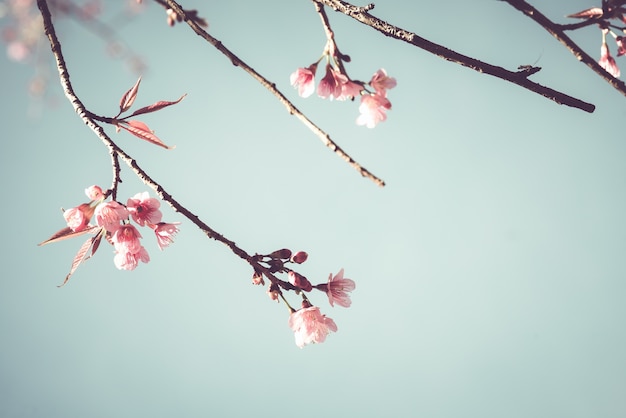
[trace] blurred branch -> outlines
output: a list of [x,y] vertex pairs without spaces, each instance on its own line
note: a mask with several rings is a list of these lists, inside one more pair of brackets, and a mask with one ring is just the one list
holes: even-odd
[[596,23],[598,19],[589,19],[579,26],[573,25],[560,25],[553,22],[524,0],[500,0],[506,2],[516,9],[520,11],[540,25],[571,52],[577,59],[587,65],[593,71],[610,84],[614,88],[626,96],[626,84],[622,81],[614,77],[601,67],[596,60],[591,57],[585,52],[573,41],[564,32],[565,29],[570,30]]
[[550,88],[531,81],[527,78],[529,74],[525,71],[511,71],[467,56],[425,39],[414,33],[390,24],[377,18],[368,12],[374,8],[373,3],[363,7],[356,6],[341,0],[311,0],[315,3],[323,4],[360,22],[382,33],[387,36],[410,44],[433,54],[443,59],[472,69],[480,73],[488,74],[520,86],[543,96],[557,103],[583,110],[590,113],[595,110],[595,105],[586,102]]
[[381,187],[385,185],[384,181],[362,166],[349,155],[336,143],[331,139],[330,135],[317,126],[308,118],[290,101],[276,88],[276,85],[268,80],[248,65],[222,44],[222,42],[208,34],[196,21],[188,16],[183,8],[176,2],[172,0],[154,0],[160,4],[165,3],[180,17],[185,21],[194,32],[212,45],[228,58],[229,58],[233,65],[238,66],[260,83],[264,87],[268,90],[286,107],[287,111],[298,119],[314,133],[316,134],[323,143],[362,175]]

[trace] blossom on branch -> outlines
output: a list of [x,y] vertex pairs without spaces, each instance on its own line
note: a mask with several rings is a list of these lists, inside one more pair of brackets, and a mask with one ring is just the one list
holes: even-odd
[[384,69],[379,69],[372,77],[369,83],[377,92],[383,93],[387,90],[395,87],[397,83],[395,78],[389,77]]
[[348,80],[348,78],[334,69],[327,63],[326,70],[326,74],[320,82],[318,86],[317,91],[318,96],[324,99],[328,98],[331,100],[341,97],[342,93],[342,87]]
[[63,212],[63,215],[68,227],[74,232],[82,231],[86,229],[92,216],[94,212],[94,209],[89,203],[85,203],[75,207],[67,210]]
[[309,305],[291,313],[288,323],[290,328],[294,331],[296,345],[301,348],[308,344],[315,343],[321,343],[325,341],[327,335],[331,332],[337,332],[337,327],[334,321],[321,313],[318,307]]
[[331,306],[334,306],[334,303],[347,308],[351,306],[351,300],[348,292],[355,290],[355,283],[353,280],[343,277],[344,269],[342,268],[334,277],[331,273],[326,284],[317,285],[316,288],[326,292]]
[[598,64],[610,74],[615,77],[620,77],[620,70],[615,61],[615,60],[610,53],[607,43],[603,42],[601,46],[601,57]]
[[144,193],[139,193],[127,200],[127,208],[134,221],[141,226],[145,226],[147,224],[156,224],[161,222],[162,214],[159,209],[161,203],[155,198],[151,198],[148,192],[142,192]]
[[95,210],[95,216],[97,225],[103,228],[108,232],[113,233],[119,229],[121,221],[128,219],[129,213],[126,207],[125,207],[116,201],[108,201],[110,202],[105,202],[98,205]]
[[313,64],[306,68],[298,68],[295,72],[291,74],[290,78],[290,82],[292,86],[298,88],[298,93],[300,97],[306,98],[310,96],[315,90],[315,75],[317,68],[318,63],[317,62]]
[[114,263],[117,268],[121,270],[134,270],[138,265],[139,261],[145,263],[149,263],[150,259],[149,255],[142,245],[137,252],[121,251],[116,252],[114,259]]
[[366,94],[361,97],[361,103],[359,107],[360,114],[356,121],[357,125],[364,125],[369,128],[373,128],[380,122],[385,121],[387,117],[386,110],[391,109],[391,103],[384,95],[378,93],[372,94]]
[[154,231],[156,235],[158,247],[162,250],[173,242],[174,237],[179,231],[177,226],[181,222],[168,223],[160,222],[154,226]]

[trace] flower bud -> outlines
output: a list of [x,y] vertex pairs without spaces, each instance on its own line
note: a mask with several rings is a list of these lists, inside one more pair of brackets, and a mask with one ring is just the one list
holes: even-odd
[[309,255],[305,252],[303,251],[299,251],[297,252],[291,256],[291,262],[299,264],[303,263],[307,260],[308,256]]
[[294,286],[298,287],[304,291],[309,292],[312,290],[312,286],[310,282],[309,282],[307,278],[296,272],[292,271],[291,270],[288,274],[289,278],[289,282]]
[[270,259],[271,258],[278,259],[288,259],[290,258],[292,254],[291,250],[287,249],[281,249],[273,252],[269,254]]

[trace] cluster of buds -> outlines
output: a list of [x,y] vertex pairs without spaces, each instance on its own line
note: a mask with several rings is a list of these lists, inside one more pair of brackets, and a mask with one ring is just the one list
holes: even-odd
[[[255,255],[252,260],[260,267],[255,269],[252,279],[254,285],[264,285],[264,276],[268,278],[270,282],[267,293],[271,300],[279,301],[279,297],[286,305],[290,314],[288,325],[294,331],[296,345],[301,348],[307,344],[324,342],[328,333],[337,331],[337,326],[333,320],[320,312],[319,307],[312,305],[306,294],[314,289],[324,292],[328,298],[330,305],[334,307],[335,303],[343,307],[350,307],[351,303],[349,293],[355,289],[355,281],[344,277],[343,267],[335,276],[331,273],[326,282],[314,285],[303,275],[288,267],[288,264],[303,264],[308,258],[308,254],[303,251],[293,252],[288,249],[281,249],[266,255]],[[283,295],[283,290],[292,290],[302,298],[301,309],[293,309]],[[281,280],[276,277],[277,272],[287,274],[287,280]]]
[[626,54],[626,48],[624,44],[625,37],[614,32],[611,28],[614,28],[622,33],[626,33],[626,28],[615,26],[611,21],[616,20],[622,23],[626,23],[626,7],[624,7],[626,1],[620,0],[612,0],[608,1],[603,1],[603,7],[594,7],[566,16],[571,18],[588,19],[598,24],[602,34],[601,51],[600,58],[597,63],[606,71],[614,77],[620,77],[620,70],[614,58],[611,54],[606,39],[608,33],[615,39],[618,57]]
[[[173,242],[173,238],[177,234],[179,222],[171,223],[162,222],[162,214],[159,209],[160,203],[157,199],[149,196],[148,192],[139,193],[128,199],[126,205],[114,200],[106,201],[106,195],[99,186],[95,185],[86,189],[85,192],[90,201],[62,212],[67,226],[39,245],[89,233],[94,235],[81,248],[75,257],[70,272],[66,278],[64,284],[74,272],[80,263],[95,253],[99,246],[101,239],[104,238],[115,248],[114,263],[117,268],[123,270],[134,270],[140,262],[147,263],[150,259],[148,252],[141,243],[142,235],[134,224],[151,229],[155,235],[158,247],[162,250]],[[87,254],[91,248],[91,255]]]
[[[391,103],[387,97],[387,90],[396,86],[396,78],[389,77],[384,69],[379,69],[372,77],[368,83],[350,78],[345,70],[344,63],[350,61],[349,56],[339,53],[334,38],[329,37],[321,57],[315,62],[307,67],[301,67],[291,74],[290,79],[291,85],[298,89],[298,94],[304,98],[311,96],[315,90],[320,98],[334,100],[354,100],[356,96],[361,96],[360,115],[355,122],[359,125],[363,125],[373,129],[378,123],[386,120],[386,111],[391,109]],[[315,84],[316,73],[319,63],[326,58],[326,70],[316,89]],[[371,90],[366,87],[368,84]]]

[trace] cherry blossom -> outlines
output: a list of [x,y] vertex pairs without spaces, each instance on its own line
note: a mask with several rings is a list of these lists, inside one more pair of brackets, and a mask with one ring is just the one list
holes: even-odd
[[135,226],[128,224],[123,224],[113,235],[112,240],[116,251],[121,252],[138,253],[141,247],[140,238],[143,238]]
[[348,80],[346,76],[333,69],[330,65],[326,65],[326,74],[320,82],[317,89],[317,93],[319,97],[324,98],[330,98],[330,100],[334,99],[341,97],[342,93],[342,87]]
[[397,83],[395,78],[389,77],[384,69],[379,69],[372,77],[369,83],[377,92],[384,92],[387,90],[395,87]]
[[166,247],[173,242],[173,238],[179,231],[177,226],[181,222],[168,223],[160,222],[154,226],[154,231],[156,235],[158,247],[162,250]]
[[298,68],[295,72],[291,74],[290,79],[291,85],[298,88],[298,93],[301,97],[306,98],[310,96],[314,92],[315,88],[315,75],[317,68],[318,63],[315,63],[306,68]]
[[[601,56],[598,63],[607,72],[615,77],[620,77],[620,71],[614,59],[611,54],[606,41],[606,35],[610,32],[614,36],[613,32],[608,29],[602,29],[602,35]],[[619,49],[619,42],[618,47]]]
[[95,210],[95,216],[97,225],[112,233],[121,227],[120,222],[123,220],[128,219],[129,213],[125,207],[116,201],[108,201],[110,202],[105,202],[98,205]]
[[140,261],[146,263],[150,261],[149,255],[142,245],[137,252],[133,253],[126,251],[119,251],[115,254],[114,259],[114,263],[117,268],[121,270],[134,270],[137,266]]
[[87,226],[94,212],[94,208],[92,208],[89,204],[85,203],[73,208],[67,210],[63,212],[63,216],[68,226],[72,231],[76,232],[84,230]]
[[367,94],[362,96],[359,108],[360,114],[356,121],[357,125],[364,125],[370,128],[374,128],[378,123],[386,120],[386,110],[391,109],[391,104],[387,98],[378,92],[374,94]]
[[358,83],[351,80],[346,80],[348,81],[341,85],[342,89],[341,95],[336,99],[341,100],[347,100],[345,99],[351,100],[360,95],[360,94],[363,89],[363,85]]
[[615,77],[620,77],[620,72],[619,68],[616,63],[615,60],[610,53],[607,43],[603,41],[601,48],[601,57],[599,61],[598,60],[599,65],[609,73]]
[[331,331],[336,333],[337,327],[334,321],[321,313],[318,307],[314,306],[309,306],[291,313],[288,323],[290,328],[294,331],[296,345],[301,348],[310,343],[321,343],[325,341],[326,337]]
[[89,199],[93,201],[103,199],[104,197],[103,191],[102,191],[101,187],[96,185],[93,185],[85,189],[85,193]]
[[159,209],[161,203],[155,198],[151,198],[148,192],[137,193],[134,197],[127,199],[127,208],[134,221],[141,226],[145,226],[147,224],[145,223],[154,224],[161,222],[162,214]]
[[352,292],[355,288],[355,283],[353,280],[343,277],[344,270],[343,268],[334,276],[330,273],[327,284],[318,285],[317,288],[326,292],[331,306],[334,306],[334,303],[347,308],[351,306],[351,300],[349,294],[346,292]]

